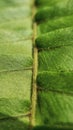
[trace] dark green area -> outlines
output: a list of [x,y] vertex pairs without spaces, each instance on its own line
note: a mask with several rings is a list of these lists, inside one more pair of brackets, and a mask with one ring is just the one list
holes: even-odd
[[67,27],[69,28],[60,29],[47,33],[40,35],[36,40],[36,45],[39,49],[41,48],[45,49],[43,48],[53,48],[63,46],[72,45],[73,43],[73,27]]
[[66,128],[60,127],[62,128],[55,126],[57,127],[53,126],[55,127],[43,126],[44,125],[40,126],[41,125],[37,126],[34,128],[32,129],[35,130],[73,130],[73,128],[67,127]]
[[71,0],[35,0],[36,7],[37,5],[38,7],[45,6],[50,6],[54,5],[63,6],[71,6],[73,3],[73,1]]
[[56,71],[56,72],[63,71],[73,71],[73,46],[67,46],[65,47],[57,48],[43,51],[39,52],[38,58],[39,56],[38,63],[38,68],[40,72],[45,71],[53,72]]
[[54,6],[50,7],[47,7],[39,9],[35,17],[35,20],[38,22],[44,22],[45,20],[49,20],[54,19],[65,16],[68,16],[73,14],[73,9],[71,8],[67,8],[69,7],[62,8]]
[[36,0],[35,2],[37,6],[37,12],[35,18],[36,23],[37,21],[37,32],[38,32],[36,40],[36,46],[38,49],[38,65],[37,84],[38,89],[37,98],[36,118],[36,126],[32,129],[35,130],[73,130],[73,0]]
[[54,30],[63,28],[64,30],[64,28],[73,26],[73,15],[71,16],[63,17],[53,20],[49,20],[43,23],[40,23],[38,26],[38,30],[37,28],[38,33],[38,37],[40,34],[46,33],[52,31],[56,31]]
[[73,93],[73,72],[61,72],[57,73],[57,72],[52,73],[46,72],[41,72],[43,73],[39,73],[37,79],[37,85],[43,89],[48,90],[62,91],[63,92]]
[[73,128],[73,96],[64,94],[60,94],[55,92],[51,92],[49,91],[45,92],[41,91],[42,92],[38,92],[37,107],[36,116],[37,126],[49,126],[53,128],[55,126],[64,128],[71,127]]
[[5,113],[2,114],[1,112],[0,115],[4,116],[2,117],[7,117],[9,118],[4,119],[0,119],[0,130],[28,130],[29,128],[29,124],[28,117],[23,118],[25,117],[21,118],[18,117],[14,118],[13,118],[9,116],[3,114]]

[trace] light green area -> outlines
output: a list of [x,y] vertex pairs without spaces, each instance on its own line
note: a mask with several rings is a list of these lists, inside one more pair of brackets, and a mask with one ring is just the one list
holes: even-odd
[[[2,73],[2,71],[19,70],[26,69],[24,68],[31,67],[32,65],[32,39],[31,41],[32,35],[32,25],[31,10],[30,5],[26,4],[28,5],[25,4],[25,6],[21,5],[23,6],[16,6],[18,7],[10,6],[9,7],[5,6],[8,8],[4,8],[0,10],[0,24],[1,22],[0,27],[0,70]],[[13,1],[8,0],[7,2],[9,3],[10,1],[12,4]],[[23,1],[18,0],[18,4],[21,2],[22,3]],[[5,2],[4,0],[3,1],[1,0],[1,4],[2,2],[6,3]],[[28,0],[27,2],[24,0],[24,3],[28,3]],[[16,3],[17,1],[17,0],[15,1]]]
[[27,117],[23,118],[19,118],[11,119],[4,120],[0,120],[0,130],[28,130],[29,128],[29,121]]
[[[9,72],[0,73],[0,113],[2,113],[6,115],[12,116],[15,115],[24,114],[30,110],[30,106],[31,100],[30,102],[31,90],[31,86],[32,72],[31,70],[27,70],[25,71]],[[1,117],[3,115],[0,115],[0,119]]]
[[39,91],[38,96],[37,111],[36,116],[37,125],[40,126],[48,126],[52,127],[50,126],[54,127],[55,125],[63,127],[67,126],[70,127],[68,126],[73,126],[72,122],[73,124],[73,96],[69,95],[62,94],[50,92],[46,91],[48,92],[40,92]]
[[20,30],[16,31],[14,30],[10,30],[0,29],[0,43],[5,43],[10,42],[8,43],[13,42],[11,43],[16,42],[18,42],[23,40],[27,40],[31,39],[32,35],[32,30],[28,29],[29,30]]
[[15,19],[11,21],[7,21],[3,23],[0,24],[0,43],[3,42],[8,42],[9,40],[9,42],[13,41],[14,42],[19,40],[23,40],[32,36],[32,26],[31,17],[27,18],[25,20],[25,17],[22,21],[21,19],[17,20],[17,18],[15,21]]
[[5,8],[2,10],[1,8],[0,13],[0,23],[2,22],[6,23],[4,22],[9,21],[15,20],[22,19],[22,20],[27,17],[31,16],[31,8],[28,6],[24,6],[20,7],[16,7],[14,8],[12,7]]
[[30,30],[32,26],[31,17],[25,19],[24,17],[22,21],[22,19],[14,19],[10,21],[6,21],[6,22],[0,24],[0,29],[4,29],[7,30],[5,29],[15,31],[26,30],[24,31]]
[[0,47],[0,71],[3,72],[1,71],[19,70],[26,69],[28,67],[32,67],[32,41],[30,40],[26,40],[28,41],[24,41],[13,43],[4,43],[2,44],[1,42]]
[[36,42],[36,46],[39,48],[44,48],[42,49],[47,48],[51,48],[60,47],[64,46],[71,45],[73,44],[73,27],[70,27],[66,28],[62,29],[64,28],[60,29],[57,30],[53,31],[52,31],[48,33],[43,34],[38,37],[37,36]]
[[1,54],[8,55],[6,54],[13,55],[18,55],[16,54],[21,55],[23,55],[27,57],[28,55],[28,57],[32,57],[32,40],[24,40],[26,41],[22,41],[11,43],[4,43],[2,44],[1,42],[0,47],[0,56]]
[[[32,68],[30,69],[32,66],[32,7],[31,9],[32,1],[30,0],[0,0],[0,130],[25,130],[29,129],[29,117],[21,118],[17,117],[19,116],[22,117],[19,115],[24,115],[29,112],[30,112],[31,108],[31,96],[32,76]],[[15,120],[13,117],[12,119],[10,118],[14,116],[16,116]]]
[[12,7],[20,6],[25,5],[23,6],[27,5],[31,5],[32,3],[32,1],[30,0],[0,0],[0,8],[14,6]]

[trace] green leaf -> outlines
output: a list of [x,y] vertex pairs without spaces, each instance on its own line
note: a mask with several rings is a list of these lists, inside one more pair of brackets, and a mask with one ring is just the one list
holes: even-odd
[[51,7],[45,7],[38,9],[37,14],[36,13],[35,18],[36,22],[41,23],[39,22],[44,22],[44,21],[58,18],[65,16],[69,16],[73,14],[73,8],[71,7],[67,7],[69,6],[65,7],[53,6],[49,6]]
[[68,6],[70,3],[70,6],[73,2],[72,0],[35,0],[35,3],[38,7],[43,6],[43,7],[46,6],[51,6],[55,5],[62,6]]
[[22,6],[20,7],[14,7],[16,8],[12,7],[6,8],[0,10],[0,23],[3,23],[4,21],[4,23],[8,21],[18,20],[22,19],[23,21],[23,19],[28,17],[31,16],[31,8],[28,6]]
[[31,5],[31,1],[29,0],[0,0],[0,8],[14,6],[12,7],[20,6],[25,5],[23,6],[27,5]]
[[44,33],[44,34],[51,31],[55,31],[57,29],[62,29],[60,28],[66,29],[64,28],[73,26],[73,15],[71,16],[69,16],[58,18],[54,20],[49,20],[43,23],[40,23],[37,28],[38,33],[38,37],[39,35]]
[[29,18],[24,19],[26,18],[22,19],[24,20],[20,19],[12,19],[14,20],[4,22],[0,24],[0,29],[10,30],[15,31],[22,31],[20,30],[24,31],[23,30],[25,31],[33,29],[31,28],[32,26],[31,17],[27,17]]
[[26,118],[14,118],[16,119],[9,117],[9,119],[4,120],[0,120],[0,129],[3,130],[28,130],[29,128],[29,120],[26,116]]
[[72,71],[73,69],[73,46],[65,46],[67,47],[63,47],[54,49],[50,50],[52,49],[45,51],[39,52],[39,57],[38,61],[39,67],[38,66],[39,70],[40,71],[46,71],[53,72],[57,71],[55,72],[64,71]]
[[25,130],[29,129],[29,124],[30,126],[29,119],[29,115],[31,108],[31,94],[32,74],[32,17],[31,19],[32,12],[31,8],[32,2],[29,0],[0,0],[0,130]]
[[41,130],[39,129],[46,130],[72,130],[72,127],[64,127],[58,126],[60,127],[56,126],[51,127],[53,126],[42,126],[44,125],[40,126],[41,125],[34,127],[33,130]]
[[41,130],[39,129],[46,130],[69,130],[73,129],[73,44],[73,26],[73,17],[72,19],[73,11],[73,1],[71,0],[36,0],[36,5],[38,5],[37,12],[36,17],[35,15],[35,20],[37,23],[37,27],[38,35],[36,39],[36,46],[38,49],[38,68],[37,81],[36,79],[37,85],[37,90],[38,88],[37,95],[36,114],[36,122],[35,126],[32,130]]
[[2,72],[3,71],[18,70],[22,70],[27,68],[32,67],[32,41],[30,40],[26,40],[28,41],[24,41],[13,43],[4,43],[0,44],[0,71]]
[[37,36],[36,42],[36,46],[40,49],[41,48],[45,49],[43,48],[52,48],[64,46],[71,45],[73,44],[73,27],[67,27],[69,28],[60,29],[53,31],[52,31],[48,33],[43,34],[38,37]]
[[[32,70],[27,70],[25,71],[9,72],[4,72],[0,73],[0,113],[2,113],[6,115],[13,116],[17,115],[24,114],[30,110],[30,106],[31,100],[30,101],[31,91],[31,86]],[[0,115],[0,118],[2,118],[2,115]]]
[[73,79],[73,72],[52,72],[44,71],[46,72],[39,73],[37,79],[37,84],[40,88],[41,86],[41,89],[54,91],[63,92],[69,93],[73,93],[73,81],[72,83]]
[[48,127],[48,126],[53,128],[54,127],[56,126],[58,129],[59,127],[65,129],[63,128],[67,129],[66,128],[70,129],[68,128],[73,128],[73,104],[72,106],[73,102],[73,96],[64,94],[54,93],[56,92],[52,92],[46,91],[48,92],[39,92],[38,95],[38,101],[37,106],[36,119],[37,123],[36,121],[36,126],[44,126]]

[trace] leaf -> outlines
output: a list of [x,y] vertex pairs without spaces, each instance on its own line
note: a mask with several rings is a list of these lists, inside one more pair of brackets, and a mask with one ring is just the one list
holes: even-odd
[[18,20],[26,18],[30,16],[31,16],[31,8],[28,6],[19,6],[21,7],[17,7],[13,8],[15,7],[4,8],[3,11],[1,8],[0,13],[0,23],[2,22],[6,23],[5,22],[14,20]]
[[65,93],[63,92],[69,93],[73,93],[73,81],[72,83],[73,79],[73,72],[52,72],[44,71],[46,72],[39,73],[37,79],[37,83],[38,87],[42,87],[40,88],[46,91],[49,90],[54,91],[61,92]]
[[66,29],[64,28],[73,26],[73,15],[71,16],[67,16],[55,19],[56,20],[49,20],[43,23],[40,23],[37,28],[38,34],[38,36],[42,34],[44,34],[51,31],[55,31],[57,29],[63,29],[61,28]]
[[34,129],[32,130],[41,130],[39,129],[46,130],[72,130],[72,128],[70,127],[63,127],[63,129],[60,125],[59,127],[57,126],[52,126],[54,127],[50,126],[45,126],[41,125],[43,126],[38,126],[34,127]]
[[73,114],[72,116],[73,110],[73,62],[73,43],[72,39],[73,39],[72,23],[73,8],[72,10],[73,0],[69,1],[51,0],[52,1],[46,0],[37,0],[36,3],[38,5],[37,12],[35,19],[37,23],[37,28],[38,34],[36,40],[36,46],[38,49],[38,65],[37,84],[37,90],[38,88],[37,95],[36,114],[36,124],[34,128],[34,130],[41,130],[39,129],[46,130],[69,130],[73,129]]
[[60,29],[53,31],[51,31],[51,32],[40,35],[36,40],[36,46],[39,48],[44,48],[42,49],[47,48],[51,48],[60,47],[64,46],[71,45],[73,44],[73,27],[67,27],[69,28]]
[[0,69],[1,73],[3,71],[18,70],[21,70],[26,69],[30,67],[32,67],[32,41],[30,40],[26,40],[28,41],[24,41],[12,43],[13,42],[9,43],[4,43],[0,44]]
[[44,6],[42,7],[46,6],[50,6],[55,5],[64,6],[70,4],[68,3],[72,4],[73,1],[71,0],[50,0],[52,1],[48,0],[35,0],[36,6],[40,7]]
[[32,30],[31,26],[32,28],[32,25],[31,18],[29,17],[25,19],[24,17],[22,21],[22,19],[12,19],[14,20],[4,22],[0,24],[0,29],[4,29],[8,31],[12,30],[13,31],[19,31],[23,30],[21,31],[25,30],[23,31]]
[[14,6],[12,7],[21,6],[24,4],[25,5],[31,5],[31,1],[29,0],[0,0],[0,8]]
[[[30,70],[26,71],[28,70],[24,71],[10,72],[10,73],[8,72],[0,73],[0,113],[2,113],[6,115],[13,116],[27,113],[30,109],[30,105],[31,101],[30,99],[31,91],[31,83],[32,71]],[[0,115],[0,118],[2,118],[2,115]]]
[[25,118],[16,118],[16,119],[9,117],[9,119],[5,120],[0,120],[0,129],[3,130],[25,130],[23,129],[28,130],[29,126],[29,121],[27,117]]
[[37,108],[36,119],[37,123],[36,126],[42,126],[46,127],[44,128],[49,127],[53,129],[55,126],[58,130],[59,128],[64,129],[64,128],[67,129],[65,128],[69,129],[70,127],[70,130],[73,126],[73,115],[72,117],[73,113],[73,104],[72,106],[73,102],[73,96],[69,95],[62,94],[50,92],[48,90],[45,94],[45,92],[39,92],[38,95],[38,101]]
[[39,67],[39,71],[46,71],[53,72],[57,71],[55,72],[62,71],[72,71],[73,69],[73,46],[67,46],[63,47],[54,49],[50,50],[52,49],[45,51],[39,52],[39,57],[38,61]]
[[31,105],[31,93],[32,73],[32,19],[31,17],[32,13],[31,6],[32,2],[28,0],[0,0],[0,130],[21,130],[25,129],[25,130],[29,129],[29,121],[28,112],[30,115]]
[[[38,9],[36,16],[35,14],[35,19],[37,23],[43,22],[49,20],[59,18],[65,16],[69,16],[73,14],[73,7],[72,9],[73,2],[72,4],[73,0],[70,4],[71,5],[68,4],[64,6],[62,8],[60,5],[56,5],[55,7],[55,5],[51,6],[44,6],[42,9],[42,7]],[[64,3],[62,4],[64,5]]]
[[73,90],[73,82],[72,84],[73,78],[72,80],[73,76],[73,71],[72,73],[73,69],[73,46],[64,46],[66,47],[57,48],[52,50],[39,52],[38,67],[39,71],[37,79],[37,82],[38,86],[44,89],[47,89],[66,92],[72,92]]

